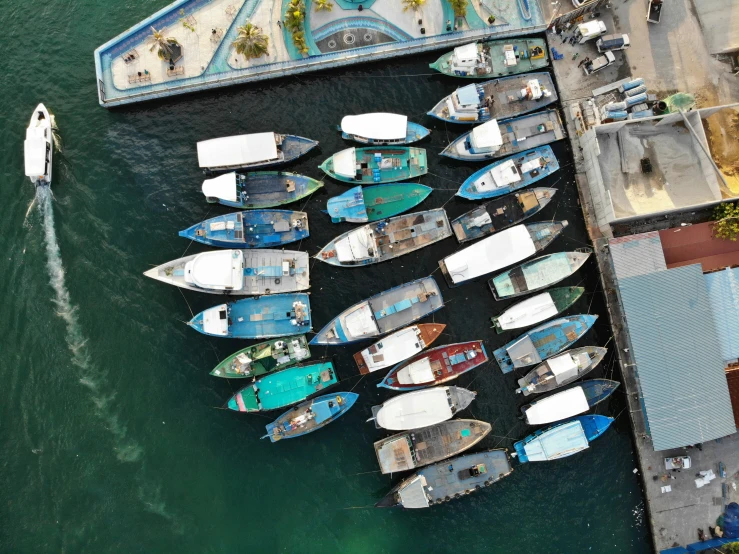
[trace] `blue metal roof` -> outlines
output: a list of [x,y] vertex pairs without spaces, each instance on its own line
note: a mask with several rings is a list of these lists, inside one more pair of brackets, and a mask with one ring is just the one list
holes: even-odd
[[724,367],[723,359],[701,266],[697,264],[668,270],[634,276],[620,279],[619,286],[626,316],[648,421],[655,451],[664,450],[707,441],[732,434],[736,431]]
[[739,359],[739,268],[735,269],[729,269],[704,275],[706,283],[717,332],[723,360],[727,362]]

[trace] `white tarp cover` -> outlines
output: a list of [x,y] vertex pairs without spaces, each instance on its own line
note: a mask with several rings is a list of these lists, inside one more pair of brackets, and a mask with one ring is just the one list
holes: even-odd
[[340,262],[347,262],[367,259],[372,257],[369,253],[369,247],[372,243],[372,232],[368,227],[363,227],[350,232],[335,243],[337,257]]
[[244,258],[241,250],[226,250],[201,253],[185,264],[185,281],[203,288],[214,289],[227,289],[240,290],[243,286],[243,272]]
[[427,356],[404,367],[397,372],[397,378],[399,383],[408,385],[413,384],[420,384],[429,383],[434,381],[434,374]]
[[407,134],[407,116],[403,115],[388,113],[369,113],[365,114],[350,116],[346,116],[342,119],[341,126],[343,132],[348,134],[375,140],[395,140],[404,139]]
[[518,303],[506,310],[498,319],[498,321],[502,329],[510,329],[528,326],[545,320],[556,315],[558,311],[548,291],[540,294]]
[[240,166],[277,159],[278,155],[275,134],[271,132],[267,132],[219,138],[197,142],[197,149],[200,168],[210,168]]
[[376,449],[378,460],[383,474],[394,473],[394,472],[403,471],[414,468],[415,464],[413,458],[406,435],[403,435],[395,439],[389,440]]
[[525,413],[527,423],[531,425],[537,425],[555,422],[570,417],[583,413],[589,410],[589,406],[584,391],[579,386],[543,399],[530,406]]
[[46,174],[46,166],[45,162],[47,141],[37,136],[32,138],[27,138],[24,142],[25,168],[25,175],[29,177],[38,177]]
[[384,403],[376,416],[376,422],[380,427],[390,430],[407,430],[424,427],[445,421],[451,418],[453,414],[447,398],[447,387],[438,387],[406,393],[392,398]]
[[515,342],[506,350],[514,367],[519,368],[524,367],[538,363],[542,361],[537,349],[530,336],[526,334]]
[[578,371],[578,366],[576,362],[572,357],[568,351],[558,356],[549,359],[547,363],[552,373],[555,377],[556,382],[560,384],[567,379],[577,375]]
[[[368,348],[362,351],[362,356],[370,372],[394,365],[412,356],[421,351],[421,346],[416,333],[417,327],[411,326],[400,330],[384,338],[376,343],[377,347],[377,351],[374,355],[370,353]],[[381,354],[382,360],[375,362],[373,357]]]
[[504,268],[520,261],[536,253],[536,248],[525,225],[518,225],[501,231],[453,254],[444,259],[447,270],[452,280],[456,284]]
[[356,173],[356,149],[352,147],[341,151],[333,155],[333,169],[336,174],[346,177],[354,177]]
[[476,149],[487,149],[496,150],[503,144],[503,140],[497,120],[493,119],[473,128],[470,135],[470,141],[472,146]]
[[516,166],[514,160],[506,160],[505,162],[497,164],[491,169],[489,173],[492,179],[498,187],[505,187],[511,185],[509,184],[520,182],[522,179]]
[[567,423],[546,431],[536,439],[524,445],[524,450],[530,462],[552,460],[566,457],[581,451],[589,447],[589,443],[580,422],[578,421],[572,421]]
[[202,191],[205,196],[233,202],[237,201],[236,173],[232,172],[210,179],[203,180]]
[[456,66],[473,66],[477,60],[478,52],[477,43],[472,43],[457,47],[453,50],[453,59]]
[[598,36],[602,35],[605,30],[605,26],[603,22],[598,20],[593,20],[580,24],[579,24],[577,28],[579,33],[584,37],[591,37]]
[[457,100],[461,106],[478,106],[480,102],[479,93],[475,84],[471,84],[464,87],[457,89],[454,94]]
[[542,157],[537,157],[536,159],[525,162],[521,166],[521,173],[528,173],[534,169],[538,169],[544,166],[543,159]]
[[376,335],[378,331],[373,316],[371,308],[366,302],[343,318],[343,327],[348,338],[356,338],[371,335]]
[[222,304],[203,311],[203,329],[207,334],[226,336],[228,333],[228,321],[226,317],[222,317],[221,313],[225,316],[227,308],[226,304]]
[[426,484],[425,478],[421,475],[416,475],[400,487],[398,491],[400,499],[400,504],[407,509],[416,509],[429,507],[429,502],[424,488]]

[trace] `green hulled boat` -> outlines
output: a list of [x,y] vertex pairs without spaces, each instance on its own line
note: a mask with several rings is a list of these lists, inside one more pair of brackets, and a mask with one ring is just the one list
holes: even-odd
[[268,373],[275,372],[297,363],[310,357],[310,352],[307,341],[304,335],[285,337],[256,344],[243,349],[229,356],[222,361],[211,371],[211,375],[224,378],[243,378],[258,377]]
[[393,183],[387,184],[363,187],[357,186],[338,196],[328,199],[326,212],[330,215],[334,223],[344,222],[359,223],[372,222],[401,214],[420,204],[433,190],[429,187],[414,183]]
[[370,184],[390,183],[409,179],[423,175],[428,172],[426,153],[425,149],[413,147],[402,147],[382,146],[363,148],[349,148],[336,153],[326,160],[319,167],[328,175],[338,180],[351,183]]
[[227,406],[231,410],[243,412],[252,412],[265,411],[283,408],[302,401],[311,396],[338,382],[332,362],[328,361],[291,367],[278,372],[270,373],[257,380],[237,393],[228,401]]
[[535,71],[550,65],[545,40],[529,38],[518,38],[507,40],[487,41],[460,46],[442,56],[428,67],[436,70],[445,75],[467,78],[491,78]]

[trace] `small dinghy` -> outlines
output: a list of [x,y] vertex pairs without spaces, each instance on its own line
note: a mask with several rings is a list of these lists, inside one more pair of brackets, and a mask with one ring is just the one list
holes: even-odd
[[451,221],[452,229],[458,241],[462,243],[485,237],[518,224],[538,213],[549,204],[556,192],[555,188],[535,188],[530,190],[504,196],[485,203]]
[[420,509],[443,503],[480,490],[495,483],[513,472],[507,450],[495,449],[463,455],[453,459],[425,467],[403,481],[374,506],[379,507],[389,507],[400,506],[406,509]]
[[620,384],[616,381],[605,379],[594,379],[585,381],[574,387],[543,398],[526,405],[521,408],[526,423],[530,425],[540,425],[558,421],[587,412],[590,408],[609,397]]
[[562,287],[552,289],[518,303],[508,308],[500,315],[491,319],[497,334],[505,331],[527,327],[547,320],[563,312],[576,302],[584,292],[584,287]]
[[445,210],[441,208],[432,210],[397,216],[350,230],[336,238],[319,251],[315,258],[331,265],[343,267],[359,267],[391,260],[433,244],[451,236],[452,232]]
[[512,457],[517,456],[520,463],[548,461],[564,458],[578,453],[589,448],[589,443],[601,436],[609,427],[615,418],[599,415],[575,416],[570,420],[555,425],[544,430],[540,430],[518,442],[514,443],[515,452]]
[[52,159],[54,147],[53,129],[54,123],[53,118],[42,102],[35,109],[26,132],[24,143],[24,162],[25,174],[34,185],[50,185],[52,176]]
[[467,78],[491,78],[524,73],[544,68],[549,65],[548,49],[545,40],[532,38],[511,38],[513,39],[483,41],[462,45],[443,55],[435,62],[429,65],[430,68],[449,76]]
[[241,412],[256,412],[273,410],[287,407],[302,401],[311,396],[338,382],[333,364],[329,361],[296,366],[263,376],[238,392],[226,403],[228,409]]
[[467,124],[481,123],[493,119],[503,120],[527,113],[549,105],[557,101],[557,96],[551,76],[547,71],[516,76],[503,77],[489,81],[464,86],[440,101],[428,114],[445,122]]
[[508,373],[514,370],[540,363],[544,360],[558,354],[571,346],[589,330],[597,319],[599,315],[591,315],[579,314],[549,321],[527,332],[500,348],[494,351],[494,355],[503,373]]
[[302,436],[322,428],[345,414],[355,403],[359,395],[351,392],[338,392],[338,393],[321,396],[301,403],[283,414],[273,422],[265,426],[268,434],[261,438],[269,438],[273,443],[283,439],[287,439]]
[[608,349],[600,347],[589,346],[569,350],[548,359],[529,372],[526,376],[518,380],[519,388],[515,391],[526,396],[552,391],[581,378],[595,368],[602,360]]
[[573,274],[580,268],[592,253],[591,249],[582,249],[581,251],[567,252],[560,252],[539,257],[504,272],[490,279],[488,283],[496,300],[508,299],[544,289],[561,281]]
[[323,186],[322,182],[306,176],[288,172],[251,172],[246,174],[231,172],[203,181],[202,190],[208,203],[218,203],[231,207],[247,209],[259,209],[275,207],[298,201],[309,196]]
[[537,148],[567,137],[558,110],[546,110],[504,121],[492,120],[478,126],[454,140],[440,154],[444,156],[464,161],[481,161],[508,156]]
[[469,341],[453,344],[440,346],[418,354],[394,367],[388,374],[377,386],[399,391],[420,389],[446,383],[475,368],[490,361],[482,341]]
[[218,138],[197,142],[197,150],[199,166],[207,172],[226,171],[242,168],[260,168],[290,162],[305,154],[318,145],[317,141],[293,135],[284,135],[272,132],[266,132]]
[[277,247],[309,237],[308,218],[306,213],[286,210],[260,210],[232,213],[211,218],[179,232],[179,236],[216,247],[235,248],[262,248]]
[[360,143],[372,145],[402,145],[414,143],[430,135],[430,130],[416,123],[409,122],[407,116],[389,113],[367,113],[365,114],[344,116],[338,129],[342,132],[342,138],[346,140],[352,140]]
[[344,193],[328,200],[326,213],[330,215],[333,223],[345,222],[354,223],[367,223],[398,215],[411,209],[424,201],[433,190],[429,187],[423,185],[411,183],[393,183],[365,187],[359,186],[355,187]]
[[455,419],[433,425],[402,432],[380,440],[373,444],[382,474],[390,474],[412,469],[440,461],[460,453],[476,445],[492,431],[492,426],[486,422],[469,419]]
[[445,324],[431,323],[433,324],[418,324],[403,328],[385,337],[368,348],[354,354],[354,359],[361,374],[366,374],[395,365],[420,352],[426,348],[438,338],[446,327]]
[[372,417],[369,421],[374,421],[377,428],[383,428],[389,430],[408,430],[436,424],[451,419],[454,415],[468,407],[478,393],[463,388],[452,386],[444,386],[419,390],[399,395],[392,398],[380,405],[372,407]]
[[369,184],[391,183],[406,180],[424,175],[428,172],[426,153],[425,149],[412,147],[386,147],[349,148],[336,153],[322,163],[319,167],[328,175],[340,181],[352,183]]
[[312,330],[309,297],[307,293],[298,294],[277,294],[244,299],[215,306],[197,314],[187,324],[194,329],[209,336],[249,339],[273,338],[306,333]]
[[209,374],[216,377],[240,379],[257,377],[280,370],[309,358],[311,354],[304,334],[291,337],[282,337],[253,345],[240,350],[222,360]]
[[550,175],[559,169],[559,163],[551,148],[547,145],[524,152],[493,163],[477,171],[465,180],[456,195],[471,200],[476,200],[500,197],[530,185]]
[[432,276],[399,285],[356,304],[345,310],[316,334],[309,344],[345,344],[365,339],[373,338],[402,328],[442,308],[444,304],[440,289]]

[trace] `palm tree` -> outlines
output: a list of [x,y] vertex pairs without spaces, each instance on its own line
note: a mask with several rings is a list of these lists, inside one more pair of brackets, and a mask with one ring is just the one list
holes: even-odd
[[233,45],[237,53],[244,56],[247,59],[255,59],[268,54],[268,45],[269,37],[262,33],[261,28],[247,21],[245,25],[238,27],[238,34],[236,39],[234,40]]
[[151,45],[149,50],[152,51],[158,47],[158,55],[160,59],[165,60],[172,59],[175,55],[175,50],[181,50],[181,47],[176,39],[172,37],[165,37],[163,30],[158,30],[151,25],[152,34],[148,37]]
[[331,11],[333,7],[334,4],[329,0],[315,0],[314,4],[317,12],[318,11],[323,10],[327,11]]
[[419,10],[425,3],[426,0],[401,0],[404,6],[403,11],[407,11],[411,9],[415,12]]

